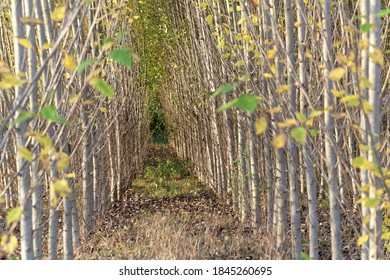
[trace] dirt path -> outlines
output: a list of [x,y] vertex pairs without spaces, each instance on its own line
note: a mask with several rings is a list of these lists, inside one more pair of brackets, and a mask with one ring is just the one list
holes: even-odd
[[96,227],[98,229],[82,247],[78,258],[83,259],[267,259],[275,257],[275,253],[271,247],[272,240],[264,234],[254,234],[247,228],[240,226],[237,219],[232,213],[231,208],[219,202],[215,194],[190,175],[188,165],[175,157],[174,153],[166,146],[153,146],[147,159],[145,170],[133,183],[132,188],[127,191],[125,201],[116,205],[101,218]]

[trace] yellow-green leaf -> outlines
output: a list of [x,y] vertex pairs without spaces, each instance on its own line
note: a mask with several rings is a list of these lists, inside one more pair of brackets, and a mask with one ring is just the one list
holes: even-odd
[[65,54],[65,63],[64,61],[65,68],[71,71],[75,71],[77,68],[77,63],[76,59],[68,54]]
[[361,156],[357,157],[353,160],[353,167],[357,168],[361,168],[365,163],[366,161],[364,157],[359,157]]
[[299,112],[298,113],[297,111],[296,116],[299,121],[299,122],[304,123],[306,122],[307,118],[305,115]]
[[59,6],[61,7],[56,7],[52,13],[51,14],[51,19],[55,21],[60,22],[64,19],[66,12],[66,6]]
[[328,78],[333,81],[337,81],[343,78],[346,72],[347,71],[343,68],[342,67],[338,67],[338,68],[333,69],[329,74]]
[[211,14],[206,17],[206,22],[210,25],[212,25],[213,21],[213,17]]
[[113,90],[106,82],[101,79],[97,77],[93,77],[89,82],[92,86],[100,92],[107,96],[109,100],[113,99],[115,95],[114,91]]
[[255,124],[256,134],[259,135],[263,134],[266,130],[268,126],[268,123],[266,118],[264,117],[260,118],[255,122]]
[[56,167],[59,172],[61,172],[65,170],[70,164],[69,156],[65,153],[64,152],[60,152],[58,156],[58,159]]
[[63,197],[67,197],[71,192],[71,190],[69,186],[68,181],[64,179],[59,179],[51,186],[55,192],[59,195]]
[[390,232],[385,232],[387,233],[383,233],[382,236],[382,240],[390,240]]
[[20,156],[26,160],[30,162],[32,161],[32,152],[28,149],[25,147],[19,147],[18,150]]
[[6,219],[7,226],[10,226],[12,223],[17,222],[19,221],[22,215],[23,211],[21,207],[18,207],[14,208],[7,214]]
[[348,103],[350,106],[354,107],[358,107],[360,102],[359,100],[359,96],[357,95],[348,95],[346,96],[342,98],[341,98],[340,102],[344,103]]
[[336,97],[340,97],[338,98],[345,96],[346,92],[345,90],[337,91],[339,90],[331,90],[332,94]]
[[375,107],[366,100],[363,100],[362,105],[363,103],[363,108],[364,112],[368,114],[369,113],[373,112],[375,108],[373,108]]
[[274,138],[272,142],[274,147],[277,149],[283,148],[285,146],[286,142],[286,138],[284,134],[280,134],[278,135]]
[[301,144],[305,142],[307,137],[307,130],[303,127],[297,127],[299,128],[295,128],[291,131],[291,135],[293,139],[297,142]]
[[377,207],[380,203],[380,199],[378,198],[369,198],[365,201],[364,206],[364,207],[369,208],[373,208]]

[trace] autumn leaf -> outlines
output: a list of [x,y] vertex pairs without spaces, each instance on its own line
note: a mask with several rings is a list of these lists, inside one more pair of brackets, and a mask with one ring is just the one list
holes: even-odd
[[329,74],[328,78],[333,81],[337,81],[343,78],[346,72],[347,71],[343,68],[342,67],[338,67],[338,68],[333,69]]
[[260,118],[255,122],[255,124],[256,134],[259,135],[263,134],[266,130],[268,126],[268,123],[266,118],[264,117]]
[[59,6],[61,7],[56,7],[52,13],[51,14],[51,19],[55,21],[60,22],[64,19],[66,12],[66,6]]
[[286,142],[286,138],[284,134],[280,134],[278,135],[274,138],[272,142],[274,147],[277,149],[283,148],[285,146]]

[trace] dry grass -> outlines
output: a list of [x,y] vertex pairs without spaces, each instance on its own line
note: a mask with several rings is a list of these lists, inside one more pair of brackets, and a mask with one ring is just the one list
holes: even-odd
[[168,212],[164,213],[158,212],[153,214],[147,213],[142,214],[132,223],[125,224],[114,231],[108,228],[95,234],[85,247],[95,244],[77,257],[81,259],[157,259],[161,260],[184,259],[188,260],[199,259],[277,259],[275,250],[272,245],[274,242],[271,237],[263,232],[255,234],[246,228],[240,227],[234,217],[226,217],[225,213],[218,215],[214,213],[192,213],[188,212],[176,213]]

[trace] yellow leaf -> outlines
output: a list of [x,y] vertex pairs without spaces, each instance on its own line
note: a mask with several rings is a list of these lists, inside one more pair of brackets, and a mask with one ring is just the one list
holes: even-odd
[[265,73],[262,75],[266,78],[272,78],[273,76],[273,75],[269,73]]
[[49,49],[54,46],[53,45],[52,43],[51,43],[46,43],[42,45],[41,49],[44,50]]
[[277,149],[283,148],[285,146],[286,142],[286,138],[284,134],[280,134],[278,135],[274,138],[272,142],[274,147]]
[[51,207],[54,208],[57,206],[58,200],[58,195],[63,197],[67,197],[71,192],[71,190],[68,184],[68,181],[64,179],[58,179],[50,188],[50,193]]
[[291,88],[291,86],[289,85],[283,85],[279,86],[276,90],[276,92],[280,94],[288,92]]
[[277,54],[277,50],[275,49],[271,49],[273,50],[268,50],[267,53],[267,58],[269,59],[273,59],[275,58]]
[[255,124],[256,134],[259,135],[263,134],[266,130],[268,126],[268,123],[266,118],[264,117],[260,118],[255,122]]
[[371,60],[378,64],[382,66],[384,65],[384,59],[382,50],[379,48],[375,48],[374,51],[369,53],[369,58],[370,56]]
[[279,122],[278,125],[277,123],[278,127],[282,128],[286,128],[297,125],[297,121],[293,119],[288,119],[283,122]]
[[272,116],[272,114],[281,112],[282,109],[279,105],[278,107],[274,107],[268,110],[268,111]]
[[3,251],[7,253],[8,255],[12,255],[17,248],[18,247],[18,243],[17,239],[14,235],[10,235],[4,234],[1,238],[0,243],[2,250]]
[[346,72],[347,71],[343,68],[342,67],[338,67],[338,68],[333,69],[329,74],[328,78],[333,81],[337,81],[343,78]]
[[242,82],[249,82],[250,80],[250,75],[243,75],[245,76],[238,77],[238,80]]
[[331,93],[336,97],[342,97],[346,95],[346,91],[344,90],[339,91],[337,90],[331,90]]
[[369,113],[373,112],[375,108],[373,108],[375,107],[366,100],[363,100],[363,108],[364,112],[368,114]]
[[76,173],[67,173],[69,174],[65,174],[64,177],[67,178],[72,179],[70,178],[75,178],[76,177]]
[[39,19],[32,17],[20,17],[19,19],[21,23],[26,24],[33,26],[34,26],[38,24],[43,24],[43,21]]
[[272,64],[270,67],[271,72],[275,75],[277,71],[275,64]]
[[64,61],[65,68],[71,71],[75,71],[77,68],[77,63],[76,59],[71,56],[67,54],[65,54],[65,63]]
[[64,152],[60,152],[58,156],[59,157],[57,163],[56,167],[59,172],[61,172],[65,170],[70,164],[69,156],[65,153]]
[[28,40],[24,38],[20,38],[22,39],[18,39],[19,44],[26,48],[30,48],[32,47],[32,43]]
[[24,148],[23,146],[18,148],[19,155],[26,160],[30,162],[32,162],[32,152],[25,147]]
[[59,6],[61,7],[56,7],[52,13],[51,14],[51,19],[55,21],[60,22],[64,19],[66,11],[66,6]]
[[9,73],[4,73],[6,74],[2,74],[2,78],[0,82],[0,89],[9,89],[13,87],[19,87],[26,83],[27,81],[24,79],[20,79]]
[[367,242],[369,237],[367,236],[369,235],[364,235],[360,237],[359,238],[357,242],[357,245],[360,246]]

